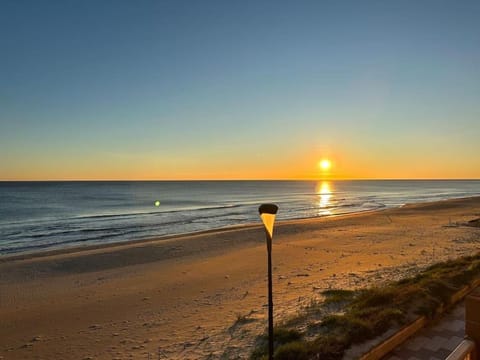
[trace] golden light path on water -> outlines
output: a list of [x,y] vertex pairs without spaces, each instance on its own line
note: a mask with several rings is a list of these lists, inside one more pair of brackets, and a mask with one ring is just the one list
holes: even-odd
[[316,192],[319,197],[319,201],[318,205],[319,207],[318,211],[318,215],[331,215],[331,211],[327,208],[331,205],[332,192],[331,183],[328,181],[319,181],[317,184],[316,188]]

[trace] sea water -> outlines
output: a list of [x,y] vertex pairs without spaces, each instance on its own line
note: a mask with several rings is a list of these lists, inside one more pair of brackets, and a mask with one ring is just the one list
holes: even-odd
[[480,180],[378,180],[337,181],[325,180],[321,181],[141,181],[89,182],[0,182],[0,256],[9,254],[78,246],[129,241],[215,229],[236,225],[260,222],[257,209],[261,203],[272,202],[279,205],[278,220],[327,216],[400,206],[404,204],[480,195]]

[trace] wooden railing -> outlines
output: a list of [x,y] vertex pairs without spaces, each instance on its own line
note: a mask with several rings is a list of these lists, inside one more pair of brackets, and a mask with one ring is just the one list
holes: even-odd
[[445,360],[475,360],[475,342],[471,340],[467,339],[464,339]]
[[452,353],[448,356],[446,360],[480,360],[480,287],[478,287],[470,293],[465,299],[465,329],[466,339],[462,341]]

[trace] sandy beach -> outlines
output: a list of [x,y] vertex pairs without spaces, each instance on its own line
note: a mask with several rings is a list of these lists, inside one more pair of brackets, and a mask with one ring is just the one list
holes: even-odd
[[[257,337],[266,327],[266,251],[263,228],[256,225],[120,245],[59,251],[36,255],[24,255],[0,258],[0,359],[171,359],[247,358]],[[313,299],[321,298],[321,291],[331,288],[359,288],[410,275],[432,263],[478,252],[480,248],[480,228],[466,225],[470,221],[480,217],[480,197],[407,205],[401,208],[331,217],[279,222],[275,229],[273,250],[274,278],[274,299],[276,322],[288,318]],[[248,321],[237,322],[238,317],[244,317]]]

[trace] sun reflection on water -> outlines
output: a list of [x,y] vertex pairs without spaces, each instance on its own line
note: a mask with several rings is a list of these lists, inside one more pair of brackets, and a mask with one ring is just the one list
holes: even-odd
[[316,192],[319,197],[319,201],[318,205],[319,207],[318,211],[318,215],[331,215],[331,211],[327,207],[331,206],[332,190],[330,182],[326,181],[320,181],[322,182],[318,182],[316,188]]

